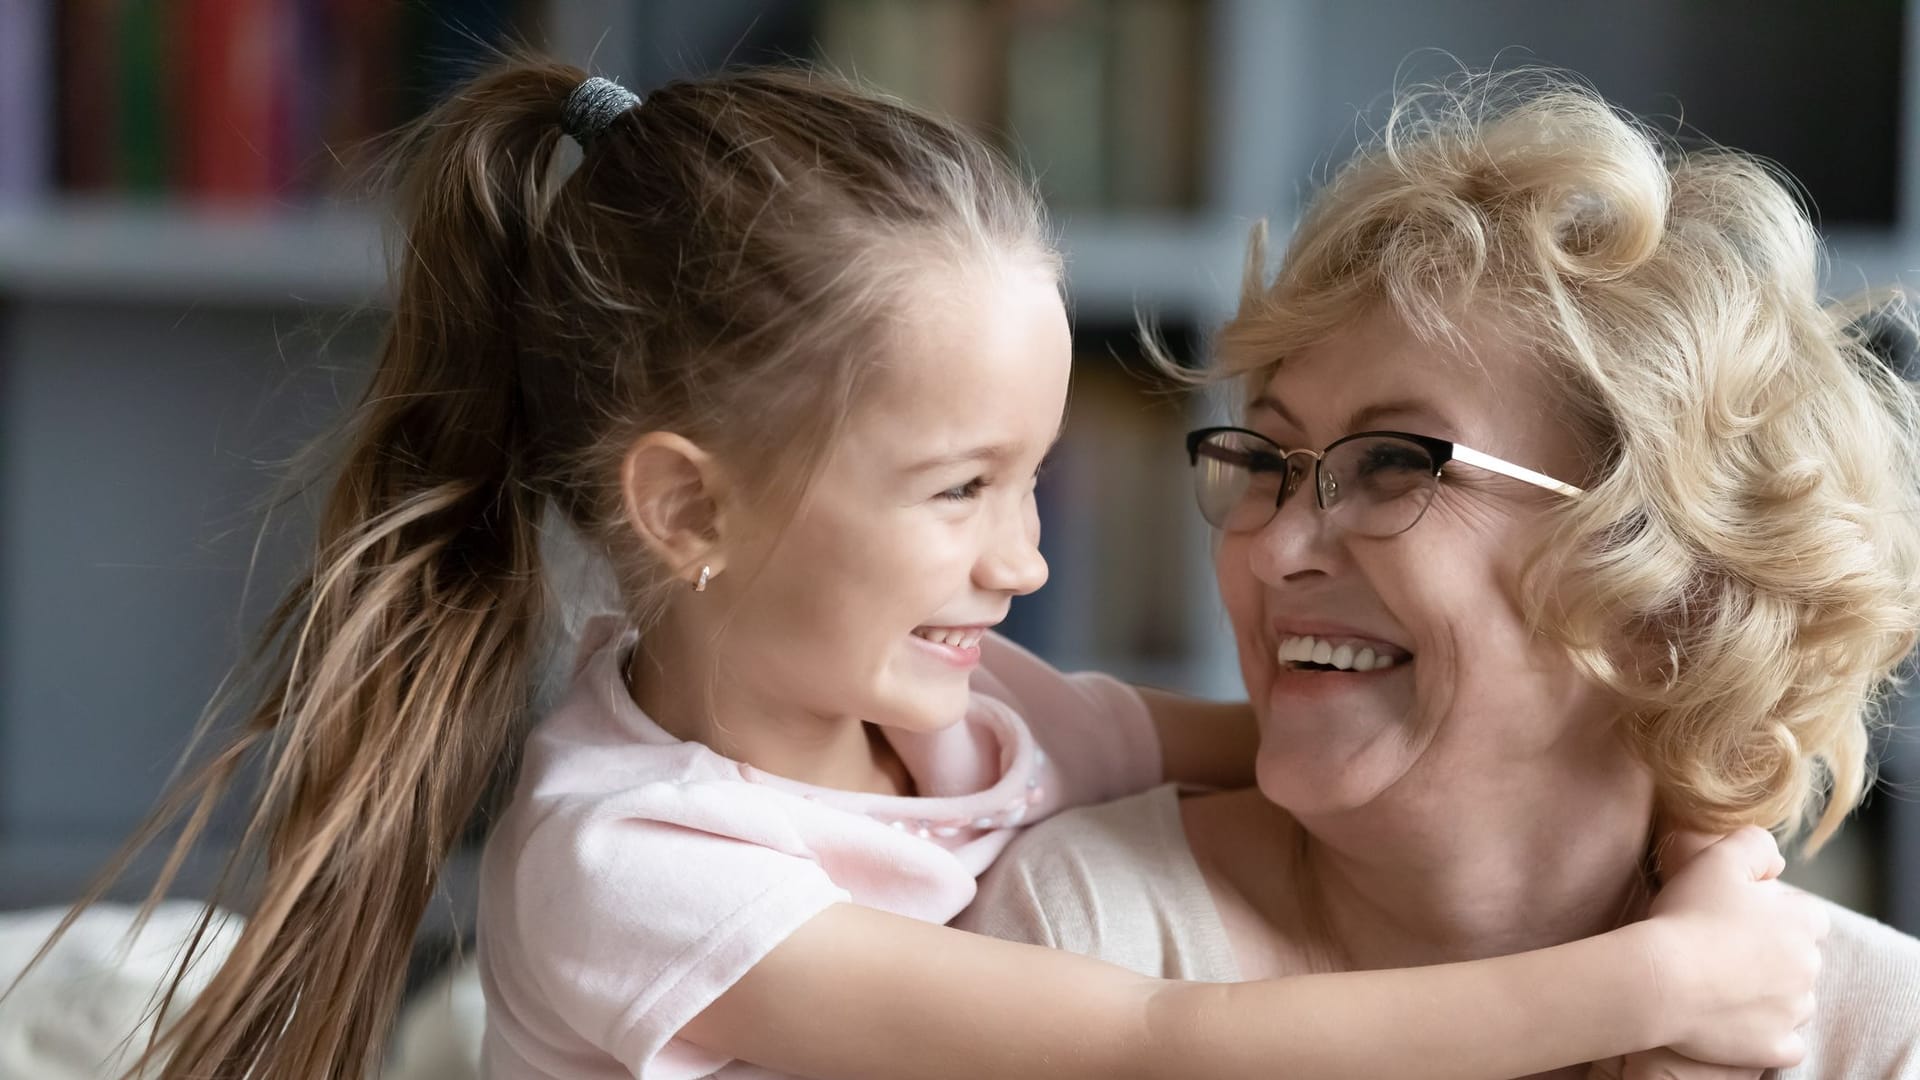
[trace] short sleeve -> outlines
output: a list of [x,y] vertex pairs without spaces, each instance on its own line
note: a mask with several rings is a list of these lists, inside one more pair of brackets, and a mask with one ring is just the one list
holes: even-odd
[[678,1032],[799,927],[830,905],[851,899],[814,860],[778,802],[782,796],[743,783],[655,782],[585,806],[559,808],[529,834],[515,879],[517,926],[522,953],[531,959],[540,991],[581,1037],[613,1056],[641,1080],[670,1080],[706,1076],[727,1061],[675,1039]]
[[1063,673],[1004,637],[989,634],[982,642],[982,664],[973,681],[974,691],[1002,702],[1019,714],[1050,759],[1050,770],[1066,807],[1098,803],[1144,791],[1163,782],[1163,764],[1158,736],[1143,698],[1133,687],[1101,673]]

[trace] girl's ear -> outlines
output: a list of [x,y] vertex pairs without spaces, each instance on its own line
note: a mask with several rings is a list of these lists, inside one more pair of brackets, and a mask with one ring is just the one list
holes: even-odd
[[657,431],[640,436],[629,448],[622,463],[622,489],[625,513],[631,527],[654,556],[676,576],[692,584],[706,567],[715,575],[725,568],[720,508],[724,493],[724,474],[713,456],[686,438],[673,433]]

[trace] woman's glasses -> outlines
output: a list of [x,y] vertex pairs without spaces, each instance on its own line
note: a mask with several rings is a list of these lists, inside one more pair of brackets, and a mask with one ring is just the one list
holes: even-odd
[[1212,427],[1191,432],[1187,438],[1199,506],[1208,523],[1226,532],[1247,532],[1263,528],[1308,476],[1307,460],[1311,460],[1314,501],[1338,526],[1361,537],[1384,538],[1398,535],[1416,524],[1431,503],[1446,465],[1456,461],[1505,476],[1566,496],[1581,495],[1581,489],[1545,475],[1445,440],[1401,432],[1374,431],[1351,434],[1318,451],[1283,448],[1259,433],[1236,427]]

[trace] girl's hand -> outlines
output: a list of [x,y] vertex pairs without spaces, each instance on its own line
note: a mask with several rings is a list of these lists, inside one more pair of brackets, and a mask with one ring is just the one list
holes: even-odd
[[1765,1070],[1706,1064],[1685,1057],[1669,1049],[1660,1049],[1631,1055],[1618,1063],[1615,1072],[1597,1074],[1619,1080],[1760,1080]]
[[1627,1061],[1625,1076],[1726,1077],[1746,1075],[1740,1071],[1697,1072],[1703,1062],[1751,1070],[1793,1066],[1805,1056],[1805,1041],[1797,1029],[1811,1019],[1815,1006],[1814,989],[1820,966],[1819,944],[1828,931],[1828,917],[1813,898],[1774,880],[1785,866],[1772,836],[1763,830],[1748,826],[1712,844],[1681,865],[1651,904],[1649,924],[1662,930],[1660,952],[1650,957],[1668,991],[1662,998],[1674,1014],[1678,1036],[1671,1041],[1669,1056],[1641,1055]]
[[1596,1061],[1586,1076],[1586,1080],[1759,1080],[1767,1072],[1762,1068],[1737,1068],[1730,1065],[1708,1065],[1665,1049],[1650,1049],[1644,1053],[1634,1053],[1606,1061]]
[[1698,1062],[1666,1049],[1660,1049],[1595,1063],[1590,1070],[1586,1080],[1760,1080],[1766,1070],[1712,1065]]

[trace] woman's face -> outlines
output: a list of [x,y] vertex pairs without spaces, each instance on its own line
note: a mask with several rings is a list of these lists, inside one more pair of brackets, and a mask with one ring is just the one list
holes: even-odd
[[[1340,813],[1390,798],[1415,811],[1438,809],[1473,791],[1514,784],[1551,784],[1592,762],[1617,760],[1616,750],[1602,750],[1614,711],[1601,692],[1577,674],[1562,649],[1528,632],[1518,600],[1522,564],[1542,533],[1544,509],[1561,496],[1463,464],[1449,464],[1431,505],[1411,530],[1383,540],[1347,534],[1315,505],[1310,481],[1288,498],[1272,521],[1256,531],[1223,534],[1215,564],[1219,587],[1235,628],[1242,672],[1262,728],[1258,783],[1269,799],[1301,817]],[[1468,348],[1429,346],[1385,314],[1360,318],[1330,339],[1286,358],[1251,404],[1244,423],[1284,447],[1318,450],[1357,430],[1394,430],[1446,439],[1575,484],[1581,483],[1581,448],[1549,374],[1528,355],[1488,334],[1470,334]],[[1369,671],[1325,670],[1289,659],[1308,637],[1398,661]]]

